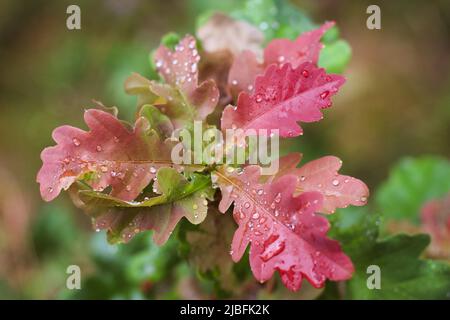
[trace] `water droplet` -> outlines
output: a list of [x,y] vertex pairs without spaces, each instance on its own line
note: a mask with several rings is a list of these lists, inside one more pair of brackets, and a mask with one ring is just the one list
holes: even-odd
[[152,166],[151,168],[150,166],[150,173],[155,174],[157,172],[156,168]]
[[156,66],[157,68],[161,68],[163,64],[163,61],[161,60],[157,60],[156,62]]
[[97,145],[96,148],[97,152],[101,152],[102,151],[102,147],[99,145]]
[[251,85],[247,85],[249,86],[247,87],[248,91],[252,91],[253,89],[253,85],[249,84]]
[[233,255],[234,251],[232,250],[230,250],[229,253],[231,255]]
[[283,56],[279,56],[278,58],[278,62],[281,63],[283,63],[285,61],[285,57]]
[[199,209],[198,208],[198,205],[197,204],[193,204],[192,208],[195,210]]
[[281,199],[281,193],[278,193],[275,198],[275,202],[278,203],[280,203]]
[[53,192],[53,188],[51,187],[49,187],[48,190],[49,193],[52,193]]
[[191,73],[195,73],[197,70],[197,65],[195,62],[193,65],[192,63],[191,69]]
[[325,99],[329,94],[329,91],[325,91],[321,93],[320,96],[321,99]]
[[269,27],[269,24],[266,22],[264,21],[260,23],[259,28],[264,31],[265,29],[266,31]]
[[277,217],[279,216],[279,211],[277,210],[276,209],[274,213],[276,218]]
[[101,231],[100,228],[96,228],[95,230],[96,232],[100,232]]
[[116,136],[114,136],[113,139],[115,143],[118,143],[120,141],[118,137]]
[[75,146],[80,146],[81,143],[80,142],[77,138],[73,138],[72,141]]
[[195,40],[192,40],[188,45],[188,46],[190,49],[194,49],[196,47],[196,43]]
[[238,83],[238,81],[236,80],[232,80],[231,84],[232,82],[232,85],[235,85],[235,87]]
[[227,169],[226,169],[228,173],[230,173],[234,172],[235,168],[234,168],[230,166],[231,167],[227,167]]
[[252,216],[253,219],[258,219],[260,215],[259,214],[258,212],[255,212]]
[[262,101],[262,97],[259,93],[257,96],[256,94],[256,102],[258,103]]
[[307,78],[309,75],[309,73],[306,69],[302,71],[302,73],[303,77]]
[[334,179],[332,182],[333,186],[338,186],[340,182],[338,181],[340,180]]
[[248,209],[250,207],[250,203],[248,202],[247,201],[244,205],[244,207]]
[[284,241],[279,239],[279,236],[275,236],[273,235],[268,238],[264,244],[265,250],[260,254],[260,258],[265,262],[266,262],[283,251],[285,247],[285,243]]
[[264,191],[262,190],[264,189],[259,189],[257,192],[258,195],[262,195]]
[[178,60],[176,59],[175,58],[172,62],[173,65],[177,65],[178,64]]
[[366,202],[367,201],[367,197],[363,196],[362,196],[360,200],[362,201],[360,202]]
[[301,181],[305,181],[306,179],[306,177],[305,176],[301,176],[300,179]]
[[127,192],[131,191],[131,186],[129,185],[126,186],[126,191],[129,191]]

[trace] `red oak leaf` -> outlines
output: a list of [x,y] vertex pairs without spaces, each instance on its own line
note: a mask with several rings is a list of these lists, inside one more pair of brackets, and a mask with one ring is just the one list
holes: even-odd
[[213,79],[209,79],[198,85],[198,63],[200,59],[196,45],[195,37],[188,35],[180,41],[173,51],[164,46],[160,46],[155,53],[155,63],[159,72],[164,78],[167,84],[171,86],[171,90],[153,81],[150,88],[153,92],[169,101],[173,99],[173,92],[176,87],[195,108],[195,113],[194,120],[204,120],[208,114],[212,112],[217,104],[219,97],[219,92]]
[[298,168],[297,167],[301,159],[301,154],[297,153],[293,153],[279,159],[279,170],[275,178],[287,174],[293,174],[299,178],[296,189],[296,193],[308,192],[313,191],[320,192],[323,196],[323,206],[320,210],[320,212],[329,214],[334,212],[336,208],[344,208],[350,205],[361,206],[366,204],[369,193],[368,187],[361,180],[348,176],[337,174],[342,165],[342,161],[338,158],[333,156],[326,156],[309,162]]
[[260,166],[248,166],[242,171],[218,170],[212,180],[219,185],[222,193],[222,199],[219,206],[220,212],[225,212],[234,201],[233,217],[239,226],[234,235],[230,252],[234,261],[239,261],[250,243],[250,262],[252,271],[257,280],[264,282],[271,278],[275,270],[278,270],[286,287],[294,291],[300,288],[302,280],[305,276],[314,287],[322,287],[326,279],[335,280],[344,280],[350,278],[354,269],[350,259],[342,252],[338,242],[325,237],[330,227],[326,218],[315,214],[322,206],[322,195],[317,192],[305,192],[297,196],[293,196],[299,179],[294,175],[287,175],[277,178],[274,182],[263,184],[259,183],[260,177]]
[[228,128],[279,130],[279,135],[283,137],[294,137],[302,134],[302,129],[296,122],[314,122],[323,118],[321,109],[331,107],[331,96],[336,93],[346,80],[340,75],[326,74],[324,69],[318,68],[310,62],[306,62],[293,69],[289,63],[279,67],[275,65],[268,67],[264,74],[256,78],[254,92],[250,94],[243,91],[239,96],[236,108],[230,105],[226,107],[223,113],[221,126],[223,130]]
[[320,28],[301,34],[296,40],[292,41],[288,39],[275,39],[268,44],[264,51],[264,63],[267,65],[274,63],[278,64],[289,63],[296,67],[302,63],[308,61],[317,64],[320,52],[324,45],[319,41],[327,31],[336,24],[333,21],[324,23]]
[[257,75],[263,74],[265,68],[265,64],[259,62],[253,52],[248,50],[246,50],[237,56],[236,56],[230,69],[228,79],[228,84],[231,93],[234,98],[238,97],[239,93],[244,92],[253,92],[254,85],[255,79]]
[[62,189],[68,189],[77,179],[82,179],[98,192],[109,186],[112,186],[111,195],[123,200],[133,200],[149,183],[155,176],[160,167],[171,166],[171,148],[168,142],[162,142],[154,130],[149,130],[149,125],[147,119],[143,117],[138,118],[133,129],[127,127],[112,114],[94,109],[88,109],[84,115],[84,119],[91,131],[86,131],[70,126],[62,126],[55,129],[52,136],[58,145],[46,148],[40,153],[43,164],[37,176],[37,180],[40,184],[41,195],[44,200],[50,201],[57,197]]
[[276,39],[271,41],[264,50],[264,62],[259,62],[252,51],[246,50],[237,56],[230,70],[229,77],[229,83],[230,89],[234,97],[237,97],[241,91],[253,92],[253,84],[257,75],[262,74],[265,69],[271,64],[282,65],[289,62],[294,68],[305,62],[310,62],[317,65],[319,54],[323,46],[320,42],[321,37],[334,25],[334,22],[327,22],[318,29],[303,33],[294,41],[287,39]]

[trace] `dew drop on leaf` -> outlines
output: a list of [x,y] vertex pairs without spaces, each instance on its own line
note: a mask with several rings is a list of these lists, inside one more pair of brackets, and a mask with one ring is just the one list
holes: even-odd
[[80,142],[77,138],[73,138],[72,141],[75,146],[80,146],[81,143]]
[[321,99],[325,99],[329,94],[329,91],[325,91],[321,93],[320,96]]

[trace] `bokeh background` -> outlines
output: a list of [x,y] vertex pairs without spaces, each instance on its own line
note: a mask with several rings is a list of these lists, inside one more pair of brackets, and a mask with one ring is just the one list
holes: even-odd
[[[230,10],[241,1],[197,0],[165,0],[31,1],[1,0],[0,5],[0,271],[0,298],[76,298],[78,294],[65,289],[66,267],[71,264],[79,264],[88,279],[82,284],[89,288],[79,297],[88,298],[191,298],[212,297],[204,294],[214,285],[207,282],[197,283],[195,272],[176,255],[175,243],[171,242],[163,249],[155,248],[144,234],[127,247],[106,245],[104,234],[92,232],[89,218],[75,208],[65,194],[52,203],[44,203],[40,198],[35,176],[41,164],[39,154],[43,148],[52,144],[51,131],[63,123],[85,128],[82,119],[83,109],[93,105],[92,98],[119,107],[121,118],[132,119],[136,101],[122,91],[123,81],[133,71],[146,75],[149,71],[149,52],[158,46],[161,36],[171,31],[183,34],[193,32],[197,15],[207,9]],[[349,80],[322,122],[305,125],[305,135],[290,146],[291,150],[305,151],[307,159],[328,154],[338,155],[344,162],[343,172],[364,180],[373,191],[388,177],[390,168],[403,157],[430,154],[450,158],[450,3],[446,1],[381,1],[382,30],[367,30],[366,25],[366,7],[374,1],[291,1],[318,23],[335,19],[343,37],[353,49],[351,61],[344,74]],[[66,28],[66,7],[77,3],[81,8],[82,30],[70,31]]]

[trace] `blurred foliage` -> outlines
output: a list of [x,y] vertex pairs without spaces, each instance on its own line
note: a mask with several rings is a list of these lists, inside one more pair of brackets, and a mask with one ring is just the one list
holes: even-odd
[[[419,259],[421,255],[430,242],[429,236],[421,234],[412,236],[399,234],[385,238],[379,238],[380,217],[371,213],[365,208],[349,208],[338,210],[338,212],[330,218],[332,225],[330,236],[340,241],[344,250],[351,258],[355,267],[355,273],[351,279],[345,283],[344,289],[339,292],[336,283],[329,283],[322,298],[327,299],[338,298],[353,299],[450,299],[450,264],[431,260]],[[381,289],[369,289],[367,285],[368,277],[372,274],[366,269],[372,265],[380,267]]]
[[32,243],[34,244],[34,249],[39,259],[51,258],[53,256],[62,254],[62,253],[70,251],[73,245],[72,242],[76,237],[77,231],[71,213],[56,204],[57,205],[48,204],[41,209],[32,225],[31,232]]
[[[92,236],[90,243],[90,255],[95,269],[87,278],[83,278],[82,289],[73,291],[65,289],[60,292],[60,298],[83,299],[132,299],[155,298],[155,287],[162,286],[164,295],[157,298],[177,298],[177,292],[168,283],[177,279],[177,266],[180,262],[175,248],[177,241],[171,240],[162,247],[157,247],[152,241],[149,233],[141,234],[126,245],[119,245],[113,246],[107,243],[105,234],[100,232]],[[179,270],[183,273],[190,272],[185,270]]]
[[405,219],[417,224],[419,221],[421,208],[429,200],[440,198],[450,192],[450,162],[445,159],[437,157],[421,157],[419,158],[406,158],[392,168],[388,180],[381,185],[375,196],[376,204],[380,212],[388,219]]

